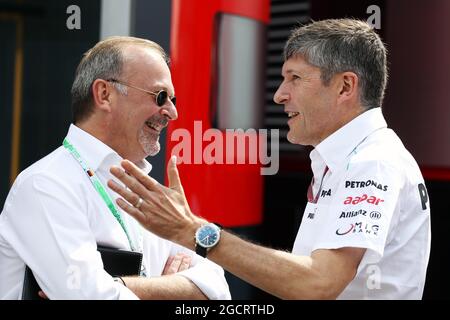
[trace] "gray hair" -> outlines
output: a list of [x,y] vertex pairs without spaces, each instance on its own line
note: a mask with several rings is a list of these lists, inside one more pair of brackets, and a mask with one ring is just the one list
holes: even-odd
[[[169,63],[168,57],[162,48],[156,43],[149,40],[132,37],[110,37],[98,43],[92,48],[85,53],[77,68],[71,91],[73,119],[74,123],[81,122],[87,119],[93,112],[93,107],[92,84],[97,79],[102,79],[106,80],[113,79],[119,79],[122,74],[123,67],[126,60],[123,54],[123,50],[126,46],[133,45],[141,46],[153,49],[160,53],[164,60]],[[127,88],[116,82],[111,82],[121,94],[127,95]]]
[[331,19],[314,22],[293,30],[284,48],[284,60],[300,54],[308,63],[321,69],[321,80],[327,86],[333,75],[337,73],[349,71],[353,72],[359,77],[360,102],[366,109],[381,107],[387,82],[388,74],[386,58],[386,48],[379,36],[366,22],[352,19]]

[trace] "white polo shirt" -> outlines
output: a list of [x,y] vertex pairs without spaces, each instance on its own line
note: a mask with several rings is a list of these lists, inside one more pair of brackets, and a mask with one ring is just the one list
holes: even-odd
[[355,277],[338,298],[343,299],[421,299],[423,292],[430,250],[431,237],[430,224],[430,205],[423,177],[416,162],[395,133],[388,128],[380,108],[375,108],[365,112],[322,141],[310,154],[314,178],[313,197],[318,194],[317,203],[309,202],[304,212],[301,225],[292,252],[299,255],[310,255],[316,249],[334,249],[346,247],[358,247],[367,249],[359,266]]
[[[62,146],[25,170],[18,176],[7,197],[0,219],[0,299],[20,299],[22,292],[25,264],[32,269],[38,283],[50,299],[138,299],[129,289],[114,281],[111,276],[104,271],[101,258],[96,249],[96,244],[130,250],[130,246],[125,232],[95,189],[80,165],[66,149]],[[182,251],[187,252],[194,256],[193,267],[180,273],[192,281],[211,299],[231,299],[222,268],[186,249],[144,230],[131,216],[122,212],[122,217],[133,242],[143,250],[144,262],[148,276],[160,276],[168,257]],[[109,172],[111,165],[120,165],[121,158],[116,152],[100,141],[78,127],[71,125],[67,137],[69,141],[78,151],[84,160],[96,174],[114,201],[118,196],[107,187],[107,180],[115,179]],[[151,171],[151,166],[145,159],[140,167],[147,173]]]

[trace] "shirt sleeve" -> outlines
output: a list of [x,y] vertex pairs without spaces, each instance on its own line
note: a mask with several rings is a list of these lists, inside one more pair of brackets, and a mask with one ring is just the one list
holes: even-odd
[[365,264],[377,263],[383,255],[389,231],[402,186],[401,172],[386,164],[379,161],[368,161],[363,163],[352,164],[348,167],[335,191],[336,194],[326,211],[327,218],[323,228],[319,233],[313,249],[335,249],[345,247],[367,248],[366,254],[363,259]]
[[96,249],[96,241],[93,233],[90,228],[87,213],[87,204],[82,194],[77,194],[68,188],[66,184],[57,177],[46,175],[34,175],[17,182],[12,191],[11,197],[5,202],[4,219],[5,227],[3,236],[14,248],[18,254],[31,269],[41,289],[45,292],[49,299],[138,299],[129,289],[118,283],[104,270],[100,254]]
[[177,273],[191,280],[210,300],[230,300],[231,298],[229,287],[224,275],[224,269],[207,259],[201,257],[191,250],[187,249],[176,244],[173,244],[171,251],[171,255],[181,252],[185,252],[193,257],[191,268]]

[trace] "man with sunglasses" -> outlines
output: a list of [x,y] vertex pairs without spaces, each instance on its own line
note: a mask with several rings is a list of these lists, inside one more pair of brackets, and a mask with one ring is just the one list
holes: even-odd
[[[120,163],[123,158],[129,159],[148,174],[152,166],[144,159],[160,151],[159,135],[169,122],[178,118],[174,90],[165,53],[159,45],[151,41],[129,37],[113,37],[98,43],[85,54],[78,67],[72,89],[73,120],[62,146],[25,170],[18,176],[9,194],[0,218],[0,299],[21,299],[25,266],[29,266],[42,290],[49,299],[177,299],[230,299],[230,294],[222,268],[192,252],[142,229],[136,221],[122,212],[115,204],[116,195],[106,188],[106,181],[112,178],[109,169],[111,165]],[[114,278],[105,271],[97,248],[101,246],[143,252],[141,277]],[[133,204],[138,208],[142,205],[142,200]]]

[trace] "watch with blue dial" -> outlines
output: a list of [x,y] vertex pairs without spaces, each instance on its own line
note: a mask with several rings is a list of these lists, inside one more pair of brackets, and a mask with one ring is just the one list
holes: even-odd
[[197,254],[203,257],[206,257],[208,251],[212,248],[217,245],[220,239],[221,227],[217,225],[212,223],[208,223],[198,228],[195,234],[195,239],[196,245],[195,250]]

